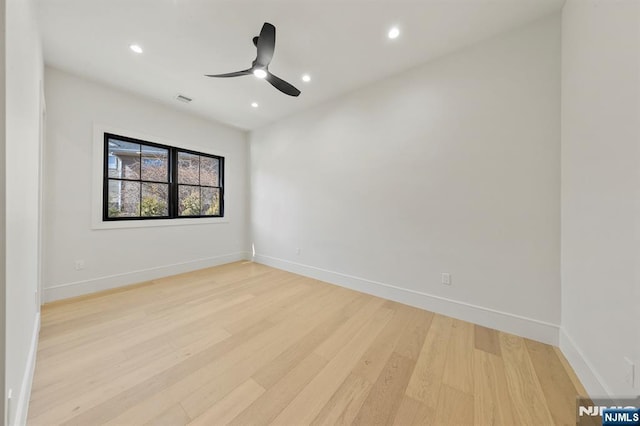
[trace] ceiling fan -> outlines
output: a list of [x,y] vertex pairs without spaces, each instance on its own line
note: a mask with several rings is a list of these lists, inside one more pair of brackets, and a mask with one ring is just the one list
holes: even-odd
[[253,38],[253,43],[257,49],[257,55],[250,68],[245,70],[223,74],[209,75],[205,75],[208,77],[215,77],[222,78],[243,76],[252,74],[259,78],[267,80],[274,87],[284,93],[291,96],[297,97],[301,92],[292,85],[269,72],[268,67],[274,54],[276,29],[272,24],[265,22],[260,32],[259,36]]

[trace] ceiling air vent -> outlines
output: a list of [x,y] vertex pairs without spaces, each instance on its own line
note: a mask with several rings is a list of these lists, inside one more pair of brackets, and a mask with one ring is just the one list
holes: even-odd
[[193,99],[188,97],[181,94],[178,94],[175,99],[182,102],[187,103],[193,102],[192,101]]

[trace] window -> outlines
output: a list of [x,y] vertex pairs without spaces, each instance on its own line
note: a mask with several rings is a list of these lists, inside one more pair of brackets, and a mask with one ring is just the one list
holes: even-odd
[[157,144],[151,142],[105,133],[104,144],[103,221],[124,220],[224,217],[223,193],[224,159],[223,157]]

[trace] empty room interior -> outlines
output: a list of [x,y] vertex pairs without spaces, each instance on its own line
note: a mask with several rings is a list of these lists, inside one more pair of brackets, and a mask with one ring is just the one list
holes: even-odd
[[640,4],[639,0],[347,0],[343,1],[107,0],[1,0],[0,136],[0,338],[3,425],[429,425],[640,425]]

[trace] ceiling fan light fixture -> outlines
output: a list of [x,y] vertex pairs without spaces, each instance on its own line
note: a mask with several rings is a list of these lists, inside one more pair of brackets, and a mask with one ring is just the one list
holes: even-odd
[[267,76],[267,72],[264,69],[258,68],[254,70],[253,69],[253,74],[258,78],[263,79]]
[[388,33],[388,38],[391,39],[396,39],[400,35],[400,31],[399,28],[394,26],[394,27],[391,28]]
[[268,67],[273,57],[275,43],[276,27],[266,21],[263,25],[259,36],[253,38],[253,43],[256,47],[257,51],[256,59],[253,62],[251,68],[240,71],[222,74],[207,74],[206,77],[223,78],[244,76],[253,74],[257,78],[265,80],[282,93],[294,97],[299,96],[301,92],[291,84],[268,71]]

